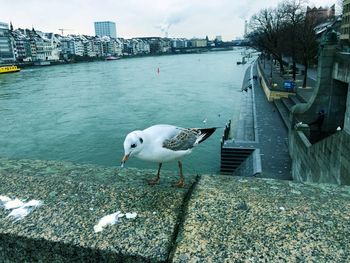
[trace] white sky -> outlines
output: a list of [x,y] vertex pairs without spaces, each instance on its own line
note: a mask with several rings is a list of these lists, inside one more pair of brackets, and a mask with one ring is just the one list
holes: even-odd
[[[244,20],[249,18],[263,8],[274,7],[281,1],[275,0],[266,1],[258,0],[153,0],[148,1],[144,0],[0,0],[0,22],[13,23],[14,28],[33,28],[45,32],[60,33],[59,28],[72,29],[65,31],[65,34],[81,34],[94,35],[94,21],[112,21],[116,23],[117,29],[117,36],[126,38],[148,36],[165,36],[163,30],[168,28],[169,37],[203,37],[207,35],[211,39],[218,35],[222,36],[224,40],[231,40],[242,36],[244,32]],[[309,6],[330,6],[340,1],[337,0],[309,0]]]

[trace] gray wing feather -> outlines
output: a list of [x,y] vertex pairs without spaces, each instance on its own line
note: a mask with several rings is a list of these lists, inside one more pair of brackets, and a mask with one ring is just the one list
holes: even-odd
[[193,148],[201,132],[199,130],[195,129],[179,129],[179,133],[178,133],[172,138],[168,139],[163,142],[163,147],[173,151],[186,150]]

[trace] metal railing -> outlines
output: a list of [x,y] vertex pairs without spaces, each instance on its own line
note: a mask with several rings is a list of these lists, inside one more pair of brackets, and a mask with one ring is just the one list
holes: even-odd
[[221,148],[222,148],[225,141],[229,139],[230,132],[231,126],[231,120],[229,120],[227,124],[225,126],[223,135],[221,141]]

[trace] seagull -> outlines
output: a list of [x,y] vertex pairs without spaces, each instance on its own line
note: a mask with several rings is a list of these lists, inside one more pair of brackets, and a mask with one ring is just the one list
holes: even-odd
[[159,124],[147,128],[143,130],[137,130],[130,133],[126,136],[124,143],[124,156],[121,162],[121,166],[122,168],[129,157],[134,156],[142,160],[159,163],[158,170],[156,177],[148,182],[151,185],[159,184],[160,178],[160,171],[163,163],[175,160],[178,160],[179,173],[180,179],[175,185],[177,187],[184,187],[185,182],[182,170],[182,162],[179,160],[192,152],[192,148],[210,137],[217,128],[184,128],[173,126],[174,125]]

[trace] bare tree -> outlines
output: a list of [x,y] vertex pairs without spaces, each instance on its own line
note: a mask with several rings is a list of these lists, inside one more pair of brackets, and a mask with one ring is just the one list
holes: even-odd
[[290,54],[292,61],[292,76],[294,81],[296,78],[296,71],[297,49],[297,37],[298,31],[303,20],[305,16],[304,7],[303,8],[304,0],[288,0],[279,5],[278,9],[280,13],[284,14],[283,29],[284,27],[283,34],[285,38],[285,53]]
[[297,61],[301,62],[304,66],[304,74],[303,87],[306,87],[307,73],[310,61],[316,58],[318,46],[314,29],[316,25],[316,17],[312,17],[311,15],[306,16],[305,0],[287,0],[274,9],[263,9],[252,17],[249,24],[251,31],[248,37],[249,37],[251,45],[261,51],[271,54],[275,59],[279,61],[280,67],[280,71],[284,73],[282,55],[292,56],[293,70],[293,79],[296,80],[296,65]]
[[301,60],[304,66],[304,70],[303,87],[306,87],[307,76],[309,63],[310,61],[315,59],[317,54],[318,48],[318,44],[315,31],[314,29],[316,25],[316,18],[311,16],[305,16],[301,22],[296,35],[297,45],[298,51],[298,56]]
[[264,9],[262,10],[251,18],[249,26],[252,32],[249,36],[252,46],[256,47],[260,50],[264,51],[272,55],[279,63],[281,72],[283,72],[283,68],[282,53],[283,49],[282,44],[281,30],[283,25],[283,14],[276,9],[268,8],[270,9]]

